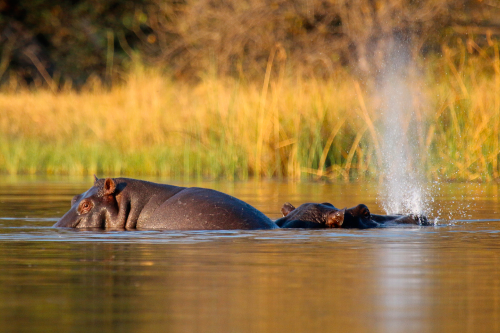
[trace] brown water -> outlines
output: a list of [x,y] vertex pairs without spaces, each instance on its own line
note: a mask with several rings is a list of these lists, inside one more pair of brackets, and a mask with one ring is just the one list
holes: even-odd
[[[363,230],[296,230],[197,232],[148,231],[108,232],[62,230],[51,227],[68,208],[71,197],[86,190],[92,184],[90,179],[4,178],[0,179],[0,332],[500,332],[500,206],[498,185],[470,184],[443,184],[435,187],[432,215],[441,217],[434,227],[400,227]],[[179,185],[193,185],[214,188],[231,194],[250,203],[271,217],[277,218],[282,204],[287,201],[297,205],[304,202],[331,202],[339,208],[365,202],[374,213],[380,213],[377,184],[341,184],[258,182],[228,183],[173,183]]]

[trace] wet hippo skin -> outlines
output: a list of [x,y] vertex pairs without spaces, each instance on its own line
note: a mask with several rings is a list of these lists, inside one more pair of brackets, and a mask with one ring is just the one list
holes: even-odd
[[274,222],[281,228],[358,228],[362,229],[378,227],[385,224],[401,224],[430,225],[425,216],[417,215],[379,215],[371,214],[367,206],[363,204],[350,208],[338,209],[329,203],[305,203],[296,208],[289,203],[285,203],[281,210],[283,217]]
[[125,229],[213,230],[244,229],[248,230],[257,229],[273,229],[278,228],[275,223],[262,213],[250,205],[232,196],[210,189],[193,187],[189,188],[155,183],[139,180],[124,178],[113,178],[99,179],[95,177],[94,185],[87,191],[74,197],[71,203],[71,209],[53,226],[57,227],[80,228]]

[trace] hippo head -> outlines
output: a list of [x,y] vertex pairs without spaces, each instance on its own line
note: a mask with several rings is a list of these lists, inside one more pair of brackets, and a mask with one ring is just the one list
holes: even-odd
[[118,205],[115,197],[115,193],[117,185],[115,181],[111,178],[99,179],[95,176],[94,186],[87,191],[74,197],[71,202],[71,208],[53,227],[84,228],[104,228],[118,215]]
[[297,208],[289,203],[285,203],[281,210],[283,217],[277,220],[276,224],[283,228],[369,228],[378,226],[378,223],[372,220],[370,212],[366,205],[361,204],[351,208],[338,209],[329,203],[316,204],[318,203],[309,203],[303,204]]

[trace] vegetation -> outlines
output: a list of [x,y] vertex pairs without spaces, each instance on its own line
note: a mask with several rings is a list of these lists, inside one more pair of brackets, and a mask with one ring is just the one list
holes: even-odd
[[53,90],[65,85],[79,88],[88,80],[100,79],[107,85],[121,81],[138,54],[146,64],[167,69],[176,80],[201,81],[210,68],[220,76],[229,76],[240,79],[261,81],[265,72],[269,55],[278,47],[287,58],[287,63],[302,75],[317,78],[333,78],[339,68],[348,66],[357,76],[365,78],[373,76],[383,67],[387,50],[394,38],[406,41],[413,56],[441,51],[439,46],[471,32],[483,34],[487,27],[496,34],[500,23],[500,9],[489,1],[467,0],[298,0],[291,1],[273,0],[106,0],[0,0],[0,82],[7,82],[12,76],[31,86],[49,85]]
[[[78,92],[71,89],[55,93],[47,89],[27,90],[16,87],[16,82],[11,82],[11,92],[0,93],[0,170],[10,173],[99,174],[114,175],[141,174],[177,177],[245,178],[252,176],[301,178],[306,177],[353,180],[378,177],[380,135],[371,128],[380,126],[380,102],[372,87],[361,82],[346,70],[339,70],[329,79],[302,78],[288,73],[286,60],[270,57],[264,83],[242,82],[232,78],[207,75],[196,85],[174,81],[157,69],[136,65],[126,77],[125,83],[107,89],[95,83]],[[421,66],[427,71],[407,74],[414,93],[411,107],[419,120],[421,134],[418,145],[420,160],[430,179],[467,180],[497,180],[500,169],[498,161],[500,128],[500,62],[498,41],[490,39],[491,46],[481,48],[472,41],[452,47],[443,46],[443,57],[428,58]],[[277,74],[272,75],[272,67],[277,67]]]
[[382,74],[391,68],[391,54],[398,53],[405,63],[404,74],[410,95],[403,129],[417,131],[414,163],[419,163],[429,179],[489,181],[499,179],[500,93],[500,66],[495,11],[487,4],[471,0],[415,1],[408,0],[266,1],[166,1],[154,0],[128,1],[20,1],[0,0],[0,173],[24,173],[134,175],[244,179],[252,176],[351,180],[380,177],[382,112],[385,106],[381,93]]

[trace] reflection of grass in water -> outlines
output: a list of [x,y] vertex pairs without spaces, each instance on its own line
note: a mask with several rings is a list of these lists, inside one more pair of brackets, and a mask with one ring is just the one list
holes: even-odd
[[[369,87],[362,87],[346,72],[339,70],[336,78],[326,81],[311,79],[293,79],[280,70],[262,85],[208,77],[197,85],[175,83],[155,71],[138,67],[130,73],[124,84],[115,86],[110,92],[98,87],[80,93],[65,91],[55,94],[45,91],[19,91],[0,95],[0,170],[9,173],[87,174],[110,175],[128,174],[173,177],[203,177],[246,178],[252,175],[296,177],[305,176],[351,179],[378,176],[379,155],[378,136],[374,129],[379,124],[378,99],[369,97]],[[497,44],[493,44],[472,57],[465,47],[453,49],[444,48],[444,57],[425,61],[425,78],[410,78],[414,93],[413,107],[418,121],[420,159],[429,178],[490,180],[498,177],[498,161],[500,126],[500,70]]]

